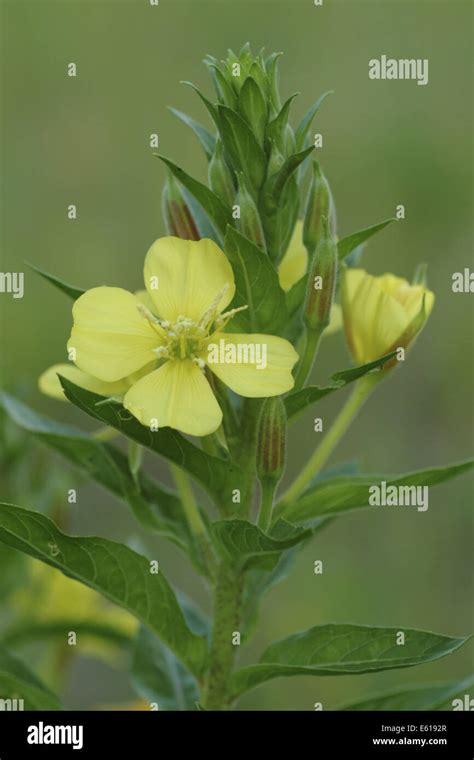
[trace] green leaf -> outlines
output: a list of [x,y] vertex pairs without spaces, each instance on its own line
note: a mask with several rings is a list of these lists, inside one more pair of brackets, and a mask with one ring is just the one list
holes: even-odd
[[228,224],[232,224],[232,219],[231,212],[209,188],[192,177],[171,161],[162,155],[154,153],[162,162],[166,164],[173,174],[193,196],[200,204],[219,233],[224,235]]
[[155,432],[140,424],[121,404],[114,402],[104,404],[102,397],[79,387],[62,377],[60,379],[67,398],[76,406],[94,418],[121,432],[127,437],[180,466],[200,482],[225,510],[227,499],[230,505],[232,486],[240,478],[240,471],[236,465],[208,454],[189,441],[178,432],[170,428],[165,428]]
[[238,98],[233,88],[219,67],[220,66],[209,63],[208,66],[213,75],[216,90],[219,98],[224,101],[229,108],[233,109],[237,108]]
[[345,704],[334,709],[341,711],[440,711],[452,710],[454,706],[454,700],[461,700],[462,704],[467,694],[469,698],[469,691],[474,685],[474,676],[470,676],[461,681],[453,681],[446,683],[404,687],[371,696],[359,701]]
[[294,317],[299,310],[302,309],[306,292],[307,284],[307,277],[304,276],[294,284],[286,294],[287,308],[290,318]]
[[290,393],[285,399],[285,404],[288,420],[293,420],[309,406],[324,397],[340,389],[371,372],[378,371],[386,363],[396,356],[396,350],[382,357],[369,363],[335,373],[331,378],[334,381],[334,385],[324,386],[308,386],[298,391]]
[[236,292],[231,308],[248,305],[248,309],[239,314],[232,322],[232,331],[235,332],[236,324],[245,332],[264,332],[277,333],[285,326],[287,319],[285,294],[280,285],[278,275],[267,255],[233,228],[228,226],[225,242],[225,251],[232,265],[235,277]]
[[247,179],[248,177],[255,192],[259,191],[264,179],[266,167],[265,155],[249,126],[241,116],[226,106],[221,105],[217,107],[219,117],[221,138],[225,148],[232,162],[234,171],[242,171]]
[[276,175],[271,181],[271,188],[270,192],[274,203],[278,204],[288,181],[293,175],[296,170],[314,149],[314,145],[308,148],[292,155],[287,158],[281,168]]
[[378,474],[353,476],[343,476],[318,482],[301,496],[296,502],[285,507],[277,513],[294,523],[301,523],[325,515],[330,515],[356,509],[369,507],[369,488],[383,481],[387,483],[387,488],[394,486],[414,487],[419,486],[433,486],[458,476],[470,470],[474,465],[474,460],[469,460],[464,462],[437,468],[426,469],[395,476]]
[[305,114],[298,127],[295,134],[296,144],[297,149],[299,150],[303,149],[310,126],[317,112],[328,95],[333,94],[333,91],[328,91],[320,96],[318,100],[311,106]]
[[0,541],[59,570],[68,576],[92,588],[139,619],[159,636],[193,673],[199,673],[203,668],[207,647],[205,640],[192,632],[187,625],[175,595],[161,571],[156,574],[150,572],[150,561],[122,544],[98,537],[71,537],[61,532],[50,519],[39,513],[8,504],[0,504]]
[[73,299],[73,300],[77,300],[85,291],[64,282],[55,276],[28,262],[27,261],[29,267],[37,273],[44,279],[52,284],[58,289]]
[[343,260],[356,248],[378,232],[397,219],[391,218],[363,230],[361,230],[351,235],[341,239],[338,243],[338,252],[339,260]]
[[194,90],[204,104],[216,126],[219,128],[219,119],[216,108],[200,91],[192,82],[187,81],[183,81],[180,83],[190,87]]
[[55,422],[38,414],[18,400],[3,392],[0,396],[0,403],[13,421],[22,428],[33,434],[36,438],[60,453],[71,463],[86,473],[106,489],[130,505],[137,519],[146,529],[165,535],[183,548],[192,547],[193,543],[179,498],[173,493],[157,483],[141,472],[138,478],[139,491],[129,470],[126,456],[118,449],[110,444],[102,443],[71,426]]
[[214,152],[216,139],[209,131],[198,122],[186,114],[170,106],[169,109],[172,113],[192,130],[197,137],[206,154],[207,159],[210,160]]
[[141,627],[134,644],[132,656],[132,683],[140,696],[158,705],[159,710],[177,710],[182,711],[193,710],[196,702],[199,698],[199,691],[195,679],[189,671],[161,641],[144,627]]
[[[60,710],[61,706],[57,697],[40,680],[28,667],[22,660],[1,647],[0,652],[0,686],[1,700],[18,699],[24,699],[24,710]],[[10,708],[4,706],[1,710]]]
[[273,536],[267,535],[256,525],[245,520],[232,519],[214,522],[211,526],[213,536],[225,558],[243,570],[256,567],[273,568],[281,552],[299,543],[311,535],[311,531],[296,528],[285,521],[281,521],[274,527]]
[[[235,696],[273,678],[284,676],[309,675],[344,675],[366,673],[413,666],[433,661],[452,653],[468,641],[470,637],[453,637],[413,629],[372,627],[347,624],[329,624],[316,626],[270,645],[262,655],[258,664],[246,667],[235,673],[231,681],[231,693]],[[401,632],[405,634],[405,643],[398,646],[397,641]]]
[[255,133],[262,147],[265,133],[265,127],[267,119],[267,106],[264,97],[260,88],[256,81],[251,77],[247,77],[243,85],[239,95],[239,110]]
[[199,236],[202,238],[208,238],[214,241],[218,246],[222,248],[222,236],[216,231],[207,214],[201,205],[196,199],[186,188],[182,187],[182,192],[198,230]]
[[267,134],[269,140],[275,142],[281,152],[283,151],[285,146],[285,133],[288,122],[290,108],[293,100],[300,94],[298,93],[294,93],[287,99],[275,119],[272,120],[269,124]]

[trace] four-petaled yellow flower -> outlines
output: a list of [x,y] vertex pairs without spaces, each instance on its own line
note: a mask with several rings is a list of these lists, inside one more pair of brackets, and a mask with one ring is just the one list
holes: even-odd
[[[171,427],[191,435],[203,436],[214,432],[221,423],[222,413],[206,376],[206,367],[236,393],[246,397],[266,397],[279,395],[293,388],[292,369],[299,356],[289,342],[276,336],[261,334],[232,334],[223,331],[237,310],[225,311],[235,294],[234,275],[228,259],[216,244],[207,238],[196,242],[165,236],[152,245],[145,259],[144,276],[148,297],[135,295],[120,288],[99,286],[84,293],[75,303],[73,309],[74,322],[68,348],[78,368],[87,375],[106,383],[126,383],[130,386],[123,396],[123,404],[142,424],[154,428]],[[251,360],[235,361],[234,356],[245,356]],[[256,363],[255,356],[266,357],[264,362]]]
[[351,268],[346,271],[343,280],[341,295],[345,331],[349,348],[355,360],[360,364],[368,363],[400,347],[406,348],[421,330],[432,309],[435,295],[421,284],[412,285],[404,279],[391,274],[375,277],[360,269]]

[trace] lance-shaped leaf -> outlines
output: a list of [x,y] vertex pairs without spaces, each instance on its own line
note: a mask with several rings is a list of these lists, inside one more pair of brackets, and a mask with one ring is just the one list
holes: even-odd
[[285,403],[288,419],[293,420],[309,406],[324,397],[340,389],[371,372],[379,371],[381,367],[396,356],[396,350],[382,357],[369,363],[335,373],[331,378],[335,383],[328,386],[307,386],[306,388],[290,393],[285,399]]
[[431,487],[463,474],[470,470],[474,465],[474,459],[463,462],[442,467],[426,469],[395,476],[378,474],[353,476],[344,476],[326,480],[317,483],[307,491],[294,503],[276,510],[276,514],[294,523],[302,523],[324,515],[331,515],[355,509],[376,506],[370,504],[370,488],[385,483],[387,489],[393,486],[404,488],[404,503],[412,503],[416,506],[416,487]]
[[139,522],[148,530],[165,535],[183,548],[191,548],[193,544],[179,498],[175,494],[151,479],[142,472],[138,473],[138,486],[131,474],[126,457],[121,450],[107,443],[103,443],[70,425],[58,423],[40,415],[15,398],[3,392],[0,396],[0,403],[13,421],[22,428],[33,434],[36,438],[60,453],[72,464],[85,472],[97,482],[116,496],[129,504]]
[[330,624],[316,626],[270,645],[262,655],[258,664],[246,667],[235,673],[232,678],[230,690],[236,696],[268,680],[283,676],[312,675],[345,675],[367,673],[413,666],[433,661],[452,653],[468,641],[470,637],[452,637],[414,629],[373,627],[347,624]]
[[193,118],[182,112],[170,106],[169,109],[172,113],[192,130],[198,139],[205,152],[207,158],[210,160],[213,154],[216,140],[214,136],[209,131]]
[[193,196],[200,204],[215,227],[217,231],[224,235],[228,224],[232,223],[232,218],[230,210],[222,202],[208,187],[186,173],[186,172],[164,156],[155,153],[154,155],[166,164],[173,174]]
[[78,299],[86,291],[66,283],[55,276],[28,262],[28,266],[58,289],[70,297],[74,300]]
[[341,711],[442,711],[457,709],[473,709],[465,706],[466,696],[469,704],[470,692],[474,685],[474,675],[462,680],[453,681],[446,683],[436,683],[419,686],[408,686],[367,697],[363,700],[344,704],[334,709]]
[[132,682],[138,694],[143,698],[157,704],[159,710],[170,710],[183,711],[195,709],[195,704],[199,698],[199,692],[196,681],[190,672],[159,639],[144,627],[141,627],[133,647],[132,660]]
[[282,152],[285,146],[285,134],[288,123],[289,112],[293,100],[300,93],[294,93],[285,102],[277,116],[269,123],[267,133],[268,139],[275,143]]
[[281,199],[284,190],[288,182],[302,162],[309,156],[314,149],[314,145],[308,148],[293,154],[286,159],[278,173],[271,180],[270,194],[271,194],[272,203],[278,205]]
[[242,570],[251,568],[260,567],[264,569],[272,569],[283,551],[301,542],[311,535],[311,531],[296,528],[285,521],[281,521],[275,526],[271,536],[266,534],[256,525],[245,520],[233,519],[214,522],[211,527],[214,538],[224,557]]
[[239,93],[239,110],[246,120],[249,125],[257,136],[260,145],[263,145],[265,130],[267,119],[267,106],[265,99],[259,86],[253,77],[247,77]]
[[23,706],[17,709],[34,710],[60,710],[61,706],[58,699],[29,668],[23,661],[4,648],[0,647],[0,697],[1,710],[16,709],[8,704],[8,700],[23,700]]
[[221,139],[233,165],[234,171],[244,172],[245,177],[249,177],[252,187],[256,193],[260,189],[265,175],[266,161],[264,152],[250,128],[241,116],[226,106],[218,105]]
[[183,81],[180,83],[190,87],[194,90],[204,104],[216,126],[219,128],[219,119],[216,108],[200,91],[192,82],[187,81]]
[[166,428],[154,432],[139,423],[121,404],[113,402],[105,403],[102,397],[79,387],[62,377],[60,379],[67,398],[76,406],[94,418],[118,430],[127,437],[180,466],[194,477],[218,500],[223,509],[231,498],[232,483],[238,482],[240,472],[234,464],[207,454],[196,446],[175,430]]
[[309,129],[314,118],[314,117],[320,108],[322,104],[328,95],[333,94],[333,91],[328,91],[320,96],[318,100],[310,107],[303,117],[295,133],[296,145],[297,149],[300,150],[304,147]]
[[238,314],[231,324],[231,328],[233,332],[237,329],[236,325],[245,332],[268,332],[276,334],[284,327],[287,319],[285,294],[280,285],[278,275],[267,255],[233,228],[228,226],[225,242],[225,250],[233,268],[236,286],[236,293],[231,307],[247,305],[248,309]]
[[395,218],[390,218],[363,230],[361,230],[351,235],[341,239],[338,243],[338,252],[339,260],[343,260],[355,249],[374,235],[396,220]]
[[188,628],[175,595],[160,569],[158,573],[152,573],[149,560],[122,544],[98,537],[72,537],[61,532],[50,519],[39,513],[8,504],[0,504],[0,541],[5,544],[56,568],[68,576],[92,588],[133,615],[155,632],[192,672],[198,673],[202,670],[207,650],[206,640],[196,635]]

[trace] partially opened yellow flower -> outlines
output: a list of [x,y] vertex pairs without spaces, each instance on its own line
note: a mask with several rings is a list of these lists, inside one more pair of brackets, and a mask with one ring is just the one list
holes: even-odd
[[360,269],[349,268],[345,272],[341,289],[344,324],[348,346],[354,358],[359,364],[368,363],[400,347],[406,348],[421,330],[432,309],[435,295],[421,284],[412,285],[404,279],[391,274],[375,277]]
[[[287,292],[306,274],[308,263],[308,256],[307,251],[303,243],[303,220],[298,220],[288,247],[280,263],[278,270],[280,284],[283,290]],[[342,311],[339,304],[333,303],[331,310],[330,322],[323,334],[325,336],[335,333],[342,327]]]
[[144,374],[124,393],[123,404],[141,423],[154,429],[169,426],[191,435],[204,436],[216,430],[221,423],[222,413],[204,371],[207,367],[236,393],[248,397],[268,397],[282,394],[293,387],[292,369],[299,356],[289,342],[276,336],[261,334],[233,334],[224,332],[225,327],[236,311],[225,312],[235,293],[234,275],[227,257],[212,240],[192,241],[166,236],[156,241],[147,253],[144,269],[144,277],[149,307],[136,295],[116,287],[98,287],[84,293],[75,303],[73,309],[74,324],[68,346],[80,370],[105,383],[117,383],[139,372]]

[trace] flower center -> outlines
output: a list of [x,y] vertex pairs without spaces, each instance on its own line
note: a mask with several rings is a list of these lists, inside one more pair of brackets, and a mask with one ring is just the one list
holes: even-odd
[[183,316],[179,316],[176,322],[168,325],[167,323],[163,324],[166,334],[166,345],[161,347],[156,350],[157,354],[170,359],[192,359],[197,360],[197,355],[203,347],[204,340],[207,336],[207,332],[205,328],[191,319]]
[[174,323],[160,319],[153,314],[142,304],[138,304],[139,313],[147,320],[160,337],[160,344],[153,351],[159,359],[192,359],[202,370],[206,364],[199,354],[205,346],[205,342],[214,332],[223,330],[228,322],[239,312],[248,308],[247,306],[239,307],[222,314],[218,307],[229,286],[225,285],[221,292],[215,298],[198,322],[180,314]]

